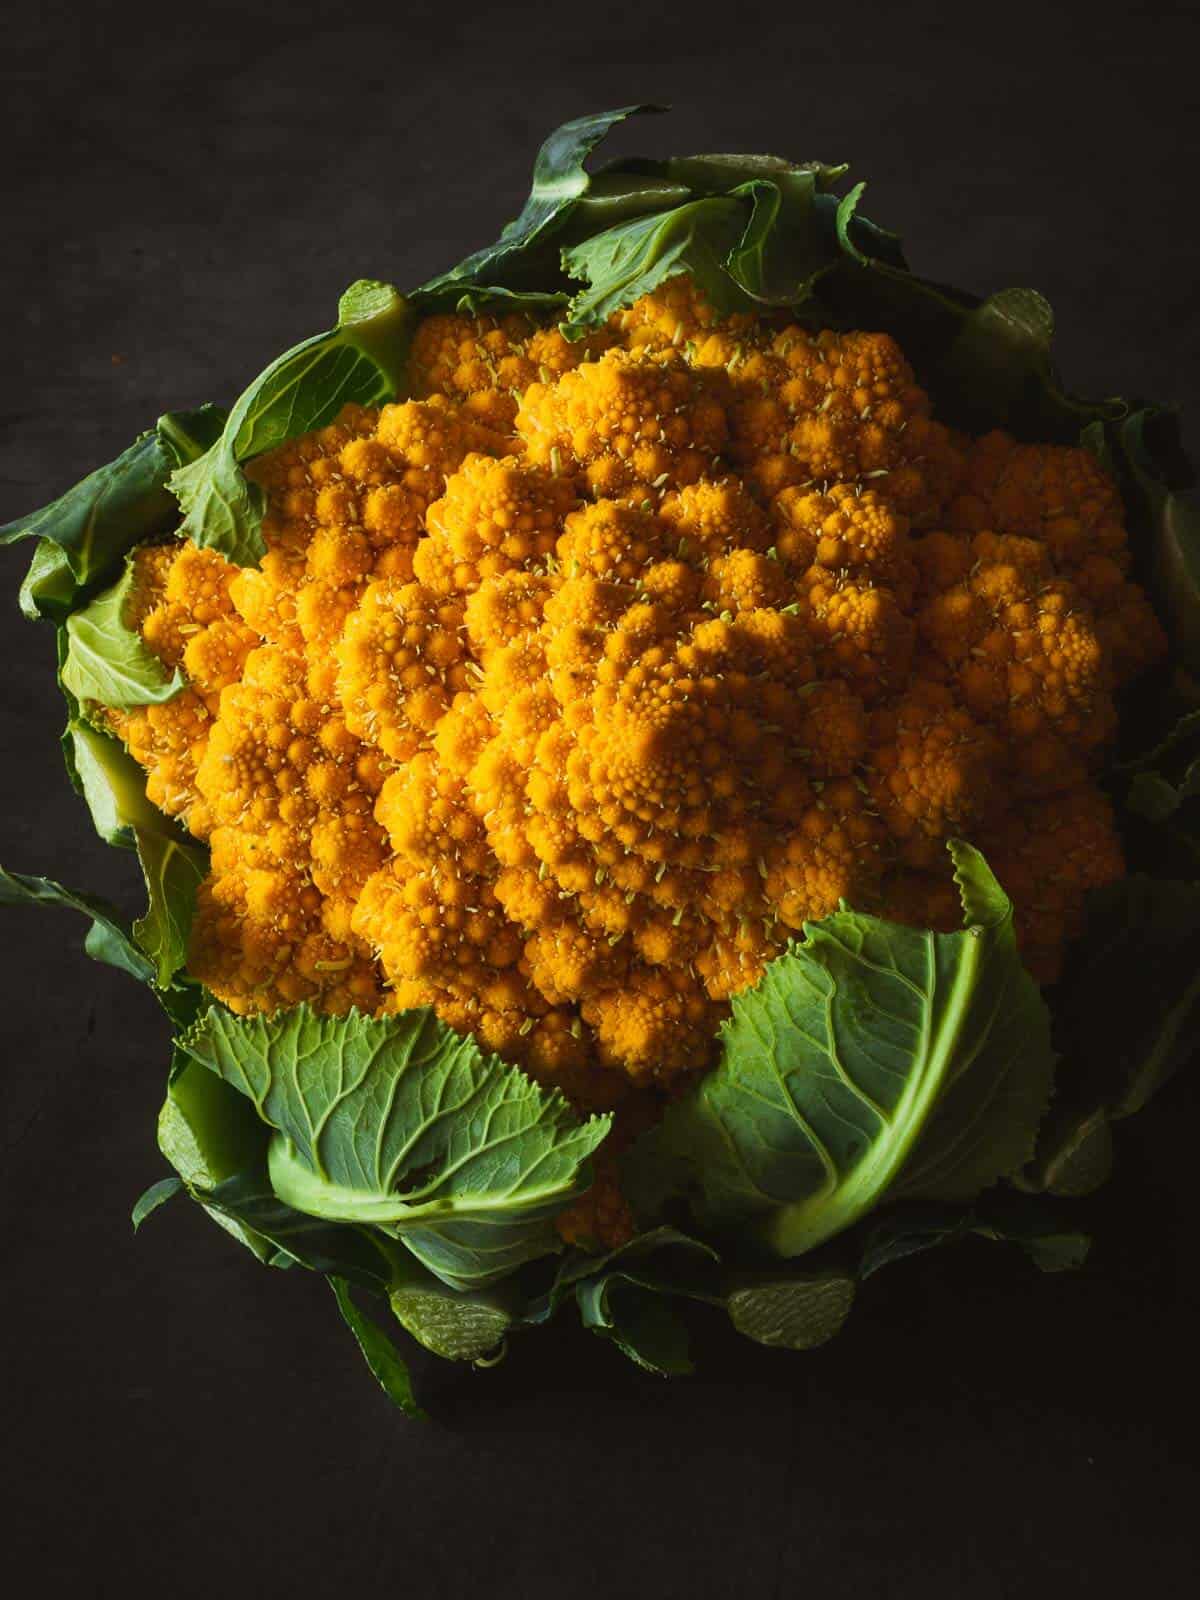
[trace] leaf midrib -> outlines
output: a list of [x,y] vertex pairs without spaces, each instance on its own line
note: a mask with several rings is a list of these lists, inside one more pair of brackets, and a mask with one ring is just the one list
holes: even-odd
[[[891,1115],[889,1137],[869,1142],[863,1158],[846,1172],[832,1191],[825,1189],[779,1209],[759,1225],[764,1238],[779,1254],[793,1256],[813,1248],[846,1228],[877,1203],[903,1167],[927,1119],[931,1105],[941,1091],[955,1057],[955,1046],[969,1012],[988,933],[982,928],[970,928],[955,936],[965,941],[936,1031],[932,1023],[937,1010],[937,936],[928,930],[923,934],[926,954],[926,983],[919,1065],[911,1074]],[[837,990],[834,979],[829,1004]],[[859,952],[847,951],[858,962]]]

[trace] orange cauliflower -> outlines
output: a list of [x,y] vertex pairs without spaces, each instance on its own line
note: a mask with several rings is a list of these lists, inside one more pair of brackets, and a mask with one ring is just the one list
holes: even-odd
[[[961,918],[943,843],[960,835],[980,846],[1014,899],[1022,947],[1038,976],[1052,980],[1090,889],[1122,872],[1120,846],[1095,774],[1115,727],[1115,690],[1163,653],[1162,631],[1130,574],[1119,496],[1088,452],[991,436],[970,442],[940,424],[896,341],[873,330],[808,331],[775,314],[720,318],[687,278],[675,277],[576,343],[528,314],[430,316],[414,332],[410,371],[415,398],[374,410],[348,407],[332,425],[256,460],[249,471],[266,496],[264,561],[248,571],[182,543],[139,551],[128,621],[187,688],[165,704],[103,713],[148,772],[151,797],[212,844],[212,871],[201,892],[189,969],[239,1012],[308,1001],[332,1011],[423,1006],[588,1107],[613,1107],[633,1127],[709,1063],[727,1006],[804,927],[845,903],[924,927],[954,928]],[[565,1237],[617,1242],[629,1224],[613,1171],[560,1223]]]

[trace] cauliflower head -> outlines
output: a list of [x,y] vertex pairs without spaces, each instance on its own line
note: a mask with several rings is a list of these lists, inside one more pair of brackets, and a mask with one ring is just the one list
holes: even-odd
[[[374,410],[349,406],[333,424],[258,459],[249,470],[266,495],[266,559],[249,571],[181,541],[139,551],[130,623],[188,688],[165,704],[102,713],[148,773],[151,798],[211,844],[212,872],[201,893],[189,968],[236,1012],[267,1011],[305,999],[329,1011],[424,1006],[586,1107],[623,1107],[637,1117],[707,1068],[727,1005],[804,927],[844,903],[926,927],[955,922],[944,841],[963,835],[985,852],[1013,897],[1025,955],[1039,979],[1053,980],[1089,889],[1122,873],[1121,846],[1095,774],[1116,725],[1115,692],[1164,653],[1163,633],[1130,571],[1119,495],[1086,450],[957,435],[938,421],[904,354],[886,333],[806,329],[777,314],[720,319],[686,277],[676,277],[575,344],[530,316],[432,315],[415,332],[411,399]],[[623,1209],[614,1187],[601,1208],[618,1234]]]

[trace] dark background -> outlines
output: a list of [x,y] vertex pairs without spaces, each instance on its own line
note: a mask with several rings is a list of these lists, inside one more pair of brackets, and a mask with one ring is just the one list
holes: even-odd
[[[611,1348],[569,1326],[514,1342],[506,1363],[485,1374],[415,1358],[419,1388],[441,1422],[421,1427],[393,1412],[361,1364],[323,1283],[301,1272],[269,1275],[181,1200],[132,1235],[127,1212],[138,1192],[165,1170],[153,1144],[168,1030],[149,995],[81,954],[82,930],[63,913],[4,912],[0,1065],[6,1380],[0,1456],[6,1570],[29,1558],[43,1594],[212,1596],[409,1588],[425,1596],[891,1596],[974,1600],[1137,1589],[1160,1597],[1193,1593],[1197,1481],[1186,1408],[1195,1366],[1193,1093],[1185,1085],[1120,1131],[1117,1182],[1086,1208],[1102,1241],[1082,1273],[1046,1279],[998,1246],[966,1245],[872,1279],[840,1340],[807,1357],[763,1350],[711,1328],[699,1339],[703,1375],[669,1385],[636,1372]],[[1060,363],[1080,391],[1142,391],[1200,415],[1195,8],[979,8],[974,23],[927,5],[729,6],[716,15],[647,3],[565,8],[246,3],[146,10],[70,3],[26,8],[3,34],[2,521],[43,502],[122,447],[163,409],[229,398],[280,349],[332,321],[337,293],[357,275],[414,283],[488,238],[520,206],[536,144],[566,116],[642,98],[674,102],[674,115],[620,131],[614,148],[760,150],[848,162],[870,182],[869,215],[904,229],[913,266],[980,291],[1032,282],[1058,307]],[[60,770],[50,640],[8,604],[0,630],[0,860],[133,901],[132,863],[96,841]],[[29,550],[5,552],[0,577],[13,596]]]

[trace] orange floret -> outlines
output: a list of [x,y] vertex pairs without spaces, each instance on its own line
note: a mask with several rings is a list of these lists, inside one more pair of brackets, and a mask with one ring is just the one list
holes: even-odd
[[536,326],[524,313],[514,313],[502,317],[453,314],[427,316],[416,328],[410,355],[410,368],[415,389],[420,393],[462,396],[494,388],[522,389],[537,378],[537,369],[525,354],[525,346]]
[[308,1000],[322,1010],[341,1013],[354,1006],[373,1011],[381,1001],[377,971],[367,952],[355,942],[334,941],[319,925],[320,894],[300,877],[283,867],[236,870],[211,876],[200,888],[190,942],[188,971],[238,1014],[268,1012]]
[[892,469],[915,460],[920,452],[904,437],[907,427],[928,415],[929,403],[898,346],[887,334],[859,332],[810,334],[794,324],[778,333],[765,353],[732,368],[729,373],[736,395],[732,410],[733,453],[765,495],[792,484],[852,482],[862,478],[882,478]]
[[[263,646],[249,657],[245,679],[222,692],[220,711],[196,776],[196,785],[219,825],[259,835],[275,828],[292,840],[305,830],[315,815],[318,806],[305,780],[309,767],[319,759],[321,747],[317,738],[322,719],[321,705],[303,695],[303,662],[276,646]],[[281,859],[288,859],[296,847],[278,850]]]
[[671,357],[649,364],[622,350],[612,350],[598,360],[580,366],[553,385],[537,383],[525,391],[515,424],[531,461],[553,472],[581,476],[596,495],[618,494],[638,485],[653,489],[694,483],[710,469],[728,439],[725,411],[715,394],[690,379],[686,364]]
[[632,965],[620,987],[589,996],[581,1006],[581,1015],[594,1031],[600,1062],[616,1066],[637,1083],[668,1081],[683,1072],[700,1070],[711,1062],[715,1047],[715,1029],[721,1013],[689,972]]
[[873,702],[895,691],[903,682],[911,663],[915,632],[913,624],[891,589],[857,582],[814,564],[799,582],[802,603],[824,676],[844,678],[867,702]]
[[552,383],[584,361],[593,359],[611,344],[611,337],[602,331],[572,343],[555,328],[540,327],[531,316],[518,312],[503,316],[440,314],[425,318],[416,328],[408,365],[416,393],[436,399],[445,395],[462,404],[466,416],[499,434],[511,434],[519,393],[536,381]]
[[740,549],[715,558],[708,565],[708,574],[703,586],[703,596],[716,610],[735,612],[781,608],[795,600],[797,585],[780,563],[756,551]]
[[976,826],[995,802],[994,777],[1001,753],[998,741],[955,702],[953,694],[941,684],[914,681],[898,705],[877,717],[871,758],[870,793],[875,808],[911,866],[929,867],[943,858],[942,840],[951,835],[974,837]]
[[130,753],[147,772],[147,797],[168,815],[179,817],[196,837],[205,838],[212,827],[212,816],[206,801],[199,795],[196,785],[197,770],[204,757],[213,723],[205,703],[195,692],[186,689],[166,703],[123,710],[108,710],[103,720],[125,743]]
[[1124,875],[1125,867],[1111,807],[1103,793],[1087,784],[1048,797],[1013,813],[1002,823],[989,847],[989,862],[1014,904],[1016,926],[1023,959],[1041,983],[1053,982],[1061,969],[1064,945],[1082,930],[1086,894]]
[[1028,536],[1044,544],[1057,570],[1069,571],[1090,554],[1108,555],[1127,567],[1128,553],[1122,506],[1117,488],[1093,452],[1084,448],[1042,444],[1022,444],[999,430],[976,440],[968,452],[966,482],[949,509],[950,527],[974,533],[985,530]]
[[1022,786],[1046,790],[1074,785],[1092,751],[1111,737],[1115,724],[1110,661],[1090,607],[1076,588],[1064,579],[1045,579],[1026,541],[1019,541],[1030,561],[981,560],[967,581],[933,598],[919,615],[922,637],[951,673],[968,710],[981,721],[994,725],[1007,739],[1013,768]]
[[598,1154],[593,1182],[585,1194],[555,1217],[556,1230],[567,1245],[594,1252],[601,1252],[616,1249],[633,1237],[636,1231],[635,1217],[622,1192],[619,1173],[610,1157],[601,1162],[606,1155],[606,1146]]
[[504,916],[488,885],[476,878],[459,873],[450,860],[428,869],[397,860],[369,878],[357,902],[352,924],[354,932],[376,951],[389,982],[423,982],[497,1010],[509,1010],[519,1005],[523,987],[515,975],[506,976],[505,969],[513,967],[521,954],[521,937]]
[[738,547],[764,551],[771,545],[772,531],[766,515],[737,478],[726,477],[718,479],[709,478],[664,495],[658,511],[678,540],[678,554],[687,555],[691,549],[711,558]]
[[629,350],[656,351],[702,344],[710,335],[717,334],[732,343],[754,338],[758,320],[750,314],[736,314],[722,319],[691,277],[681,273],[670,277],[654,291],[640,298],[628,307],[614,312],[609,320],[608,329]]
[[464,617],[472,652],[482,662],[493,651],[512,643],[540,626],[545,605],[555,588],[544,574],[515,570],[497,577],[485,580],[469,598],[464,610]]
[[856,784],[844,779],[827,784],[817,802],[801,815],[793,829],[768,847],[762,859],[763,889],[771,914],[792,931],[799,931],[806,921],[818,920],[836,910],[841,901],[860,906],[872,902],[882,869],[880,857],[881,831],[877,820],[868,813]]
[[886,875],[881,890],[881,900],[888,918],[913,927],[947,933],[957,932],[964,924],[961,898],[947,859],[934,865],[931,871],[901,868]]
[[798,731],[802,759],[808,775],[816,779],[849,776],[866,754],[870,732],[867,713],[862,698],[838,678],[814,684],[801,703]]
[[889,587],[906,609],[911,603],[917,577],[907,518],[873,490],[839,483],[826,494],[792,487],[779,493],[773,505],[780,528],[776,541],[779,557],[801,575],[813,562],[831,571],[846,571],[862,581]]
[[417,548],[413,568],[419,580],[440,594],[469,594],[486,580],[516,569],[545,562],[558,540],[563,520],[576,498],[572,484],[509,456],[496,460],[472,454],[447,483],[445,495],[430,507],[427,519],[428,535]]
[[336,654],[339,667],[335,684],[349,730],[368,743],[375,745],[391,760],[403,760],[426,744],[456,694],[469,684],[461,633],[462,608],[420,584],[383,581],[371,584],[346,623]]

